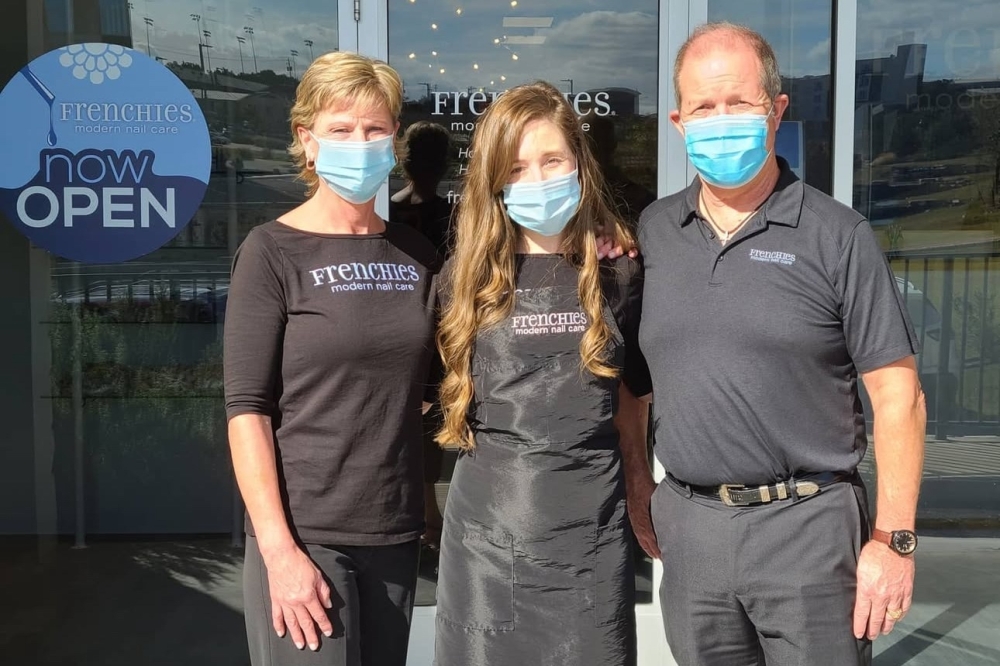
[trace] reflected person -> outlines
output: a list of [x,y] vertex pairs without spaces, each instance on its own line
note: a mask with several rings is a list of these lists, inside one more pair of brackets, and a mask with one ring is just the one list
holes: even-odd
[[[418,121],[407,128],[403,136],[401,165],[407,181],[405,186],[391,197],[389,208],[390,221],[412,227],[425,236],[436,248],[441,258],[446,258],[449,253],[453,207],[447,199],[438,195],[437,190],[448,169],[451,142],[448,130],[439,124],[426,121]],[[439,548],[442,519],[434,487],[441,475],[443,460],[443,451],[433,439],[441,424],[440,408],[436,404],[424,416],[424,499],[426,511],[426,529],[422,539],[425,548],[421,558],[421,568],[430,572],[434,569],[435,551]]]
[[[610,198],[618,215],[627,222],[634,233],[642,211],[656,200],[655,195],[644,187],[630,178],[618,165],[616,159],[618,140],[614,120],[591,111],[582,119],[589,127],[587,135],[590,139],[595,158],[600,169]],[[650,142],[649,164],[655,165],[656,157],[656,143]]]
[[451,142],[448,130],[439,124],[426,121],[418,121],[407,128],[403,136],[401,165],[406,179],[406,185],[391,197],[389,207],[390,221],[408,225],[420,232],[432,242],[443,257],[447,255],[453,207],[446,198],[440,196],[437,190],[447,171],[450,161]]
[[402,83],[397,73],[384,63],[346,52],[321,55],[303,75],[291,113],[292,154],[308,187],[309,200],[277,219],[252,229],[234,258],[225,329],[224,363],[229,439],[235,473],[248,513],[243,589],[250,655],[253,666],[404,666],[417,576],[418,540],[423,530],[421,416],[434,349],[437,252],[425,238],[408,226],[383,222],[375,212],[375,195],[395,164],[394,142],[402,103]]

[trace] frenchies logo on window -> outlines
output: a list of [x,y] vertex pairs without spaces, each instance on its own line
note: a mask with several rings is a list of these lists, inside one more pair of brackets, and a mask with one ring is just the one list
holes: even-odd
[[166,67],[138,51],[115,44],[87,43],[63,47],[42,55],[21,69],[0,92],[0,143],[5,157],[0,168],[0,211],[35,244],[59,256],[86,263],[118,263],[148,254],[172,240],[193,218],[206,191],[211,169],[211,142],[205,118],[190,90]]

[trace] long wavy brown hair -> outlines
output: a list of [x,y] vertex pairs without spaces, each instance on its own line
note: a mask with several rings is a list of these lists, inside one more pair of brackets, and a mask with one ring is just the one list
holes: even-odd
[[603,316],[604,301],[595,238],[601,232],[627,247],[633,242],[628,230],[609,205],[599,169],[574,110],[559,90],[544,81],[512,88],[493,102],[478,122],[471,144],[471,155],[455,226],[455,248],[445,286],[450,292],[436,339],[445,369],[440,391],[443,425],[435,440],[470,451],[476,444],[467,418],[474,396],[472,361],[477,333],[507,319],[513,310],[515,289],[515,257],[521,242],[520,227],[509,219],[501,196],[517,157],[526,125],[537,120],[548,120],[560,128],[576,160],[582,193],[579,209],[562,234],[562,250],[567,261],[578,268],[578,297],[589,322],[580,344],[581,368],[599,377],[616,377],[618,370],[607,362],[607,348],[613,334]]

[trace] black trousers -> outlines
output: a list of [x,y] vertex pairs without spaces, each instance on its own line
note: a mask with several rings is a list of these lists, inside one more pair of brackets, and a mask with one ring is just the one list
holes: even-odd
[[320,650],[297,649],[288,633],[280,639],[273,629],[267,573],[255,538],[247,535],[243,580],[246,624],[252,666],[405,666],[418,566],[419,542],[415,541],[393,546],[306,546],[308,554],[323,573],[332,591],[333,607],[327,611],[334,628],[333,637],[327,638],[318,631]]
[[652,518],[664,561],[660,596],[668,644],[679,666],[870,666],[871,642],[854,638],[852,624],[858,553],[870,534],[864,486],[841,482],[824,488],[818,495],[753,507],[736,508],[692,494],[672,480],[664,480],[652,496]]

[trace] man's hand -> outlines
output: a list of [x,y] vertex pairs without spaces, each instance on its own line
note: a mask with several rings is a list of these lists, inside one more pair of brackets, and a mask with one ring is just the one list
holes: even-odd
[[271,598],[273,626],[278,636],[283,638],[287,630],[297,648],[301,650],[307,643],[313,651],[320,649],[316,626],[329,638],[333,633],[333,626],[325,610],[332,608],[331,591],[322,574],[307,554],[296,546],[265,559]]
[[857,594],[853,619],[854,636],[860,640],[866,635],[873,640],[880,634],[889,634],[898,620],[905,616],[911,607],[915,566],[912,556],[903,557],[890,550],[885,544],[870,540],[863,548],[860,554],[857,570]]
[[643,475],[634,474],[632,478],[626,478],[627,498],[627,507],[630,521],[636,537],[644,552],[652,558],[657,559],[661,558],[661,552],[658,546],[651,518],[650,503],[657,486],[651,475],[647,474]]

